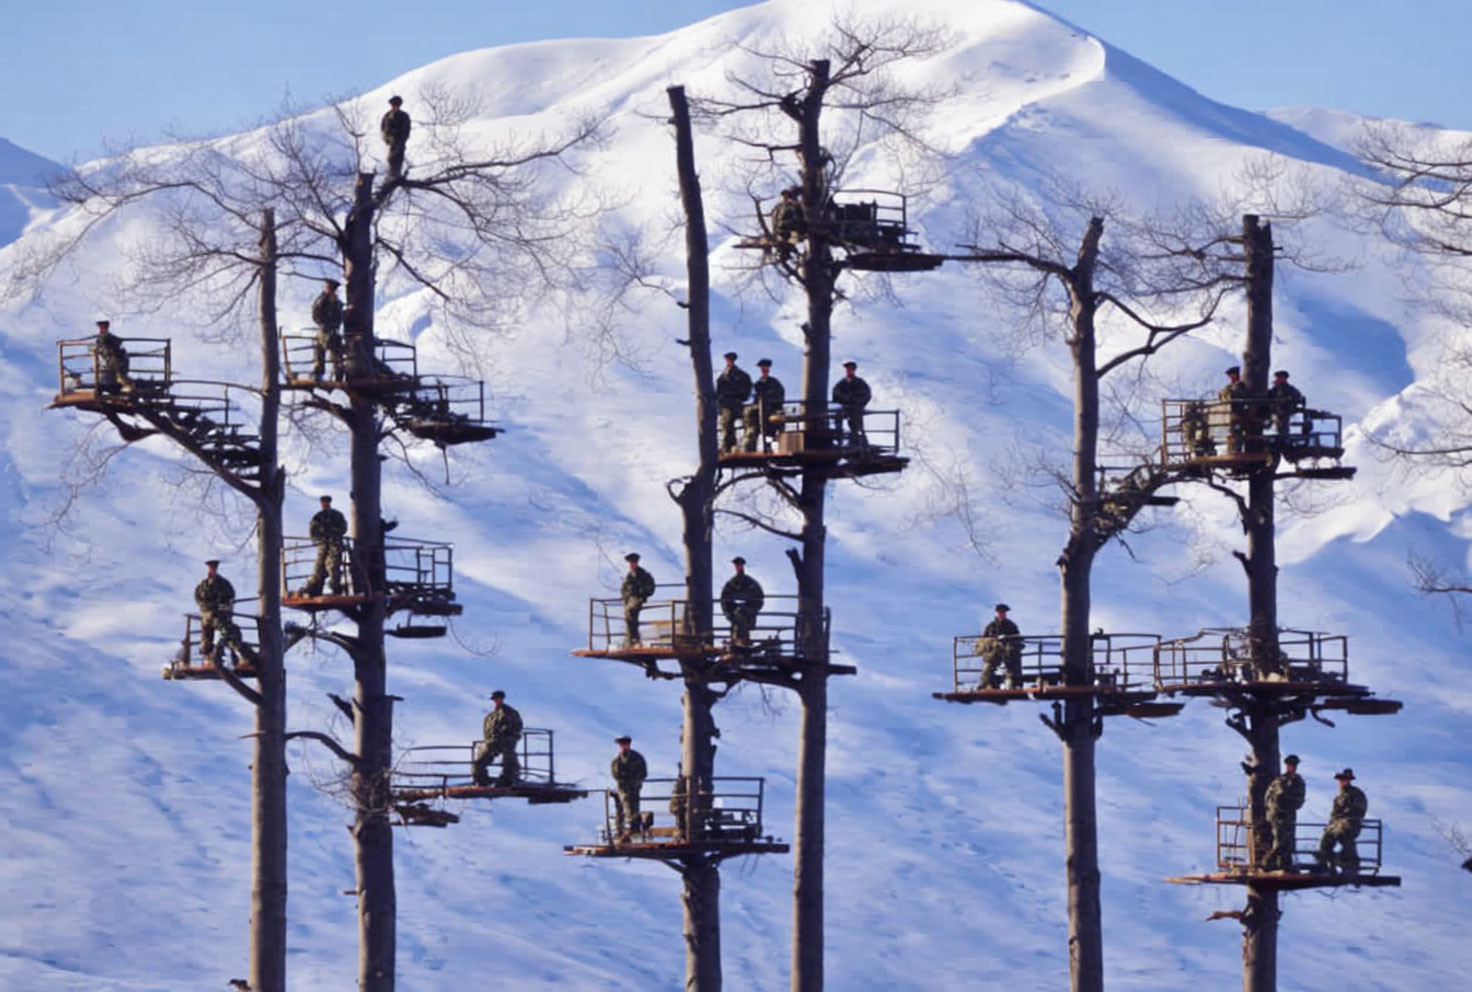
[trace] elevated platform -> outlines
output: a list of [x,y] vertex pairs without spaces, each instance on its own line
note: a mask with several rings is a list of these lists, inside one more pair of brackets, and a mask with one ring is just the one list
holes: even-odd
[[589,796],[589,790],[562,783],[528,782],[519,782],[509,786],[478,786],[470,784],[449,786],[440,788],[412,788],[396,789],[393,794],[395,803],[409,803],[439,799],[457,799],[461,800],[518,798],[528,800],[530,805],[554,804],[564,804]]
[[[844,411],[832,402],[815,405],[799,402],[784,403],[781,409],[769,412],[753,404],[747,406],[747,415],[766,427],[757,439],[750,438],[750,426],[744,417],[738,427],[737,448],[719,453],[718,463],[725,469],[767,469],[785,474],[795,474],[810,467],[824,467],[833,478],[852,478],[903,471],[910,459],[899,455],[900,415],[898,410],[863,410],[859,416],[861,430],[855,432]],[[755,450],[747,451],[748,441]]]
[[351,594],[306,594],[298,592],[284,592],[280,600],[283,607],[313,612],[333,609],[347,611],[367,603],[369,599],[367,595]]
[[[1283,870],[1263,868],[1261,854],[1253,855],[1253,833],[1245,802],[1215,807],[1217,871],[1166,878],[1167,882],[1178,884],[1254,885],[1261,888],[1286,891],[1316,888],[1354,887],[1395,887],[1401,884],[1401,877],[1382,874],[1383,825],[1380,819],[1365,819],[1353,847],[1354,857],[1346,860],[1341,852],[1332,864],[1319,864],[1317,844],[1326,824],[1322,822],[1296,822],[1290,869]],[[1259,844],[1270,844],[1265,824],[1259,824]]]
[[[890,190],[849,189],[832,191],[818,216],[805,219],[799,236],[819,232],[832,244],[840,266],[860,271],[904,272],[927,271],[939,267],[947,256],[923,251],[908,224],[908,205],[906,195]],[[779,237],[762,223],[763,235],[739,240],[736,247],[782,256],[801,250],[804,241]]]
[[1353,478],[1356,469],[1338,463],[1344,455],[1342,417],[1332,413],[1300,407],[1280,412],[1266,399],[1213,400],[1205,399],[1169,399],[1162,401],[1162,428],[1161,461],[1165,467],[1180,471],[1243,478],[1271,468],[1278,478],[1337,480]]
[[[223,681],[220,668],[204,649],[202,619],[199,613],[185,613],[185,628],[178,651],[162,668],[162,679],[173,681],[187,681],[196,680]],[[216,630],[213,646],[215,655],[218,660],[230,659],[229,671],[243,680],[257,678],[256,664],[259,641],[259,617],[253,614],[235,613],[230,616],[235,638],[223,630]],[[236,600],[237,605],[245,605],[255,600]],[[228,646],[233,638],[237,651]]]
[[[207,662],[192,664],[176,661],[172,661],[163,665],[161,674],[163,679],[173,681],[187,681],[196,680],[219,681],[224,680],[219,667]],[[230,666],[230,672],[240,679],[256,679],[257,672],[254,666],[243,663],[237,666]]]
[[[442,826],[458,821],[458,816],[444,808],[445,801],[523,799],[531,805],[564,804],[589,796],[589,790],[556,780],[554,757],[554,732],[546,728],[524,728],[517,750],[520,768],[516,782],[508,785],[478,785],[473,782],[472,765],[481,746],[480,740],[458,744],[411,747],[393,770],[390,786],[393,805],[406,825]],[[493,780],[500,777],[499,760],[487,764],[487,773]]]
[[1000,705],[1016,701],[1043,701],[1093,698],[1107,715],[1123,715],[1143,719],[1162,718],[1177,715],[1185,707],[1183,702],[1158,701],[1153,691],[1127,691],[1105,686],[1071,686],[1062,684],[1008,689],[976,689],[953,692],[934,692],[931,697],[944,701],[968,704],[975,703],[990,703]]
[[[1064,673],[1062,635],[1029,635],[990,637],[980,634],[953,637],[953,689],[931,694],[936,699],[963,704],[986,703],[1001,705],[1015,701],[1065,701],[1071,699],[1093,699],[1103,715],[1128,715],[1143,719],[1173,716],[1183,708],[1184,703],[1157,701],[1158,691],[1150,678],[1160,637],[1152,634],[1098,632],[1090,637],[1091,677],[1089,684],[1069,684]],[[1011,656],[1017,676],[1009,676],[1007,658]]]
[[1319,888],[1354,887],[1398,887],[1403,883],[1400,876],[1372,874],[1327,873],[1241,870],[1169,877],[1164,880],[1170,883],[1196,885],[1202,884],[1251,885],[1265,889],[1289,891]]
[[597,858],[638,858],[660,860],[672,860],[696,857],[708,859],[712,857],[726,858],[750,855],[789,853],[789,843],[772,840],[684,842],[652,840],[606,844],[582,844],[564,845],[564,854]]
[[691,789],[689,777],[647,779],[640,797],[642,828],[619,833],[618,797],[613,792],[605,792],[604,823],[595,842],[565,845],[563,854],[602,858],[639,858],[657,860],[703,859],[716,860],[745,855],[788,852],[789,845],[763,833],[764,778],[757,777],[716,777]]
[[[416,638],[441,637],[448,631],[444,624],[416,624],[414,617],[442,618],[462,615],[464,606],[456,601],[453,585],[453,548],[449,543],[399,538],[384,541],[384,587],[381,594],[389,614],[408,613],[408,620],[387,632],[394,636]],[[344,537],[336,576],[329,574],[319,584],[330,591],[310,593],[318,549],[308,537],[286,537],[282,546],[283,606],[310,612],[335,609],[349,611],[365,604],[373,597],[357,588],[362,582],[356,542]],[[345,590],[336,594],[329,590],[336,585]]]

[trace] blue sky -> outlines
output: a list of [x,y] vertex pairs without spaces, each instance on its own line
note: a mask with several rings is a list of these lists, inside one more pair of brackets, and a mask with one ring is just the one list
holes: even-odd
[[[243,5],[179,0],[0,0],[0,64],[5,67],[6,108],[0,115],[0,137],[63,162],[95,155],[106,147],[159,139],[171,131],[192,134],[235,130],[269,116],[287,93],[308,104],[362,89],[454,52],[520,41],[575,36],[625,36],[659,33],[747,3],[742,0],[566,0],[439,0],[424,12],[413,5],[380,0],[258,0]],[[1462,0],[1201,0],[1042,0],[1043,7],[1136,55],[1215,99],[1250,109],[1309,104],[1426,121],[1472,130],[1465,40],[1472,35],[1472,3]]]

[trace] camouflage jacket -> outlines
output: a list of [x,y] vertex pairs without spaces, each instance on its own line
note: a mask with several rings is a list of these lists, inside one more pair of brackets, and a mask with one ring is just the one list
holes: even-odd
[[610,773],[616,784],[622,789],[637,789],[648,776],[647,765],[643,756],[631,748],[627,752],[621,751],[611,760]]
[[645,601],[655,592],[656,584],[651,574],[643,568],[637,567],[626,574],[621,585],[621,598],[626,602],[632,600]]
[[833,403],[846,407],[854,407],[863,408],[869,403],[872,397],[871,389],[862,378],[856,376],[851,379],[846,377],[838,381],[833,387],[831,397]]
[[1020,636],[1020,630],[1016,624],[1009,619],[992,619],[984,629],[983,636],[993,638],[1010,636],[1015,637]]
[[1271,386],[1266,394],[1271,406],[1286,411],[1290,411],[1304,406],[1305,400],[1303,394],[1295,387],[1288,382]]
[[311,519],[309,533],[312,540],[317,543],[340,542],[347,532],[348,528],[346,520],[342,513],[334,508],[329,508],[318,511]]
[[407,142],[411,128],[411,119],[407,112],[400,109],[392,109],[383,115],[381,122],[381,134],[384,142],[391,145],[397,143],[402,144]]
[[773,233],[781,236],[798,231],[803,227],[804,213],[801,203],[794,199],[781,198],[773,208],[771,214],[771,226]]
[[127,353],[120,339],[109,331],[97,336],[94,341],[93,348],[103,366],[120,371],[126,371],[128,367],[128,358]]
[[765,414],[769,416],[780,412],[785,399],[785,390],[781,382],[776,377],[769,376],[756,379],[752,386],[753,395],[752,401],[760,405]]
[[720,599],[723,612],[729,615],[739,604],[746,606],[751,612],[759,612],[764,604],[764,592],[760,584],[751,576],[745,572],[732,576],[722,588]]
[[740,410],[751,394],[752,382],[749,375],[738,366],[733,365],[730,369],[724,369],[716,379],[716,398],[718,407]]
[[523,727],[522,718],[516,709],[504,703],[499,707],[492,710],[485,716],[483,723],[483,734],[486,742],[495,743],[500,741],[513,742],[521,738]]
[[231,611],[236,597],[235,591],[231,583],[222,576],[217,574],[212,577],[207,577],[198,583],[194,591],[194,600],[202,613],[218,613]]
[[1364,819],[1367,809],[1367,797],[1361,789],[1352,785],[1347,785],[1338,792],[1334,799],[1330,815],[1332,821],[1345,821],[1357,823]]
[[315,325],[330,332],[336,332],[342,325],[344,310],[342,302],[333,294],[324,290],[314,301],[311,311],[311,317]]
[[1304,780],[1296,773],[1283,773],[1271,782],[1265,794],[1265,805],[1270,818],[1282,813],[1295,812],[1304,805],[1306,794],[1306,786]]
[[1250,398],[1246,383],[1239,381],[1235,383],[1229,382],[1220,389],[1217,395],[1218,401],[1223,402],[1241,401]]

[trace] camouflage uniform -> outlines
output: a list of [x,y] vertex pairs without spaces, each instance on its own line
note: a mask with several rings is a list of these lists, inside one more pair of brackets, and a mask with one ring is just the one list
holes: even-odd
[[796,195],[788,195],[785,190],[783,195],[771,211],[771,231],[778,241],[788,246],[806,235],[806,226],[803,207]]
[[1275,382],[1267,391],[1268,408],[1272,417],[1275,430],[1279,436],[1289,435],[1292,413],[1305,408],[1305,398],[1297,388],[1285,381],[1281,383]]
[[97,388],[102,391],[117,391],[120,385],[133,386],[133,381],[129,374],[129,356],[120,339],[109,331],[105,331],[96,337],[92,347],[97,361]]
[[995,618],[985,627],[978,645],[978,652],[985,661],[980,682],[980,688],[996,688],[996,670],[999,665],[1005,666],[1007,672],[1005,688],[1015,688],[1022,683],[1021,657],[1023,645],[1020,639],[1020,630],[1014,622],[1006,618]]
[[643,782],[648,776],[647,764],[640,753],[631,748],[626,751],[621,751],[611,760],[610,771],[616,787],[615,805],[616,809],[616,834],[621,839],[625,839],[637,828],[642,833],[642,823],[640,811],[640,794]]
[[872,398],[871,389],[863,379],[857,376],[850,378],[846,376],[834,384],[831,395],[832,401],[838,408],[834,416],[834,425],[835,433],[840,434],[845,423],[851,440],[862,443],[865,439],[863,424],[863,411]]
[[402,175],[406,143],[410,135],[411,125],[410,116],[400,108],[395,107],[383,115],[380,126],[382,139],[387,146],[387,164],[389,177],[396,177]]
[[515,784],[520,775],[517,745],[522,735],[523,723],[519,712],[508,704],[503,704],[486,714],[483,723],[483,740],[478,746],[472,764],[472,776],[476,785],[485,786],[491,784],[486,767],[499,758],[501,770],[495,785],[508,786]]
[[1272,847],[1265,864],[1266,870],[1292,870],[1294,866],[1296,819],[1297,811],[1305,804],[1306,786],[1301,776],[1295,771],[1288,771],[1275,778],[1269,786],[1265,795],[1266,817],[1272,832]]
[[1215,446],[1210,436],[1210,426],[1203,403],[1199,401],[1192,401],[1185,404],[1181,417],[1180,425],[1187,456],[1192,458],[1207,457],[1215,454]]
[[[1317,853],[1317,863],[1322,870],[1329,870],[1336,867],[1351,875],[1358,871],[1359,861],[1355,841],[1362,829],[1362,822],[1367,811],[1367,798],[1364,792],[1351,784],[1345,786],[1336,794],[1331,810],[1330,819],[1322,834]],[[1342,850],[1335,856],[1335,845],[1342,845]]]
[[758,581],[744,571],[731,577],[722,588],[720,599],[722,611],[732,628],[732,642],[734,646],[749,646],[751,633],[764,603],[764,592]]
[[321,594],[324,582],[327,581],[332,595],[342,595],[344,591],[342,560],[348,526],[345,518],[341,512],[329,506],[315,514],[310,523],[309,534],[316,547],[316,555],[313,572],[304,590],[304,594],[313,596]]
[[1228,453],[1237,454],[1245,450],[1244,440],[1247,434],[1254,433],[1253,426],[1254,417],[1247,401],[1250,397],[1246,384],[1239,379],[1237,382],[1229,382],[1218,391],[1218,401],[1226,406],[1228,427]]
[[735,427],[737,421],[742,418],[744,406],[753,389],[750,375],[734,364],[721,372],[716,381],[716,396],[720,435],[720,450],[724,452],[737,450]]
[[633,646],[641,643],[639,624],[640,614],[647,601],[655,592],[656,584],[651,574],[641,566],[637,566],[625,574],[621,587],[621,591],[627,646]]
[[311,317],[317,329],[313,347],[312,377],[320,382],[324,373],[326,356],[330,354],[332,360],[334,381],[343,381],[343,352],[340,332],[344,311],[343,304],[332,291],[324,290],[314,301],[311,311]]
[[753,402],[746,407],[744,423],[744,450],[751,453],[756,450],[759,438],[775,437],[780,432],[780,417],[785,399],[785,389],[778,379],[769,375],[756,379],[752,386]]
[[[256,660],[253,652],[243,642],[239,628],[233,621],[233,610],[236,594],[231,583],[222,576],[215,574],[200,581],[194,589],[194,599],[201,616],[201,650],[203,659],[212,665],[218,664],[220,651],[228,647],[238,666],[242,658],[252,663]],[[214,642],[218,632],[221,642],[218,648]]]

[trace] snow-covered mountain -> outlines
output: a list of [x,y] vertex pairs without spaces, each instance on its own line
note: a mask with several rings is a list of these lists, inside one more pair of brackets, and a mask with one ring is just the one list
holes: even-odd
[[[1067,362],[1056,342],[1027,350],[971,273],[950,267],[894,281],[902,306],[881,299],[835,317],[836,347],[859,357],[881,405],[903,410],[910,452],[965,469],[992,560],[972,555],[921,466],[873,490],[838,483],[830,500],[830,588],[835,644],[861,673],[833,684],[829,762],[828,977],[833,990],[1065,987],[1067,963],[1058,746],[1029,706],[951,707],[930,698],[950,682],[950,635],[974,632],[1002,596],[1026,633],[1057,624],[1055,556],[1065,534],[1048,491],[1007,474],[1018,443],[1067,440]],[[248,709],[223,686],[161,682],[202,558],[219,556],[237,585],[250,574],[249,531],[202,524],[170,449],[146,443],[120,456],[59,528],[49,523],[66,498],[60,472],[91,419],[42,409],[55,390],[55,339],[85,334],[132,242],[158,229],[142,210],[106,228],[39,295],[0,309],[0,438],[7,571],[0,606],[10,636],[0,658],[0,803],[7,830],[0,921],[0,986],[17,989],[168,990],[216,987],[244,971],[248,884]],[[562,774],[601,787],[615,734],[630,732],[658,775],[674,773],[679,695],[629,667],[568,657],[585,639],[586,598],[616,590],[622,552],[637,547],[661,582],[680,576],[678,517],[662,487],[693,464],[682,311],[652,293],[623,331],[642,366],[598,368],[549,318],[495,343],[490,386],[506,435],[447,459],[457,484],[436,495],[398,473],[385,494],[403,534],[453,538],[464,615],[447,641],[390,645],[401,744],[465,741],[477,734],[486,693],[504,687],[531,726],[555,727]],[[1351,635],[1353,676],[1407,703],[1404,715],[1291,725],[1283,741],[1304,758],[1310,820],[1327,813],[1334,770],[1353,765],[1387,831],[1386,857],[1404,888],[1285,898],[1280,978],[1284,989],[1397,990],[1454,987],[1465,972],[1466,879],[1433,824],[1472,820],[1465,643],[1442,604],[1418,599],[1407,584],[1406,551],[1463,557],[1467,497],[1442,480],[1402,476],[1356,444],[1357,481],[1315,491],[1336,503],[1282,527],[1282,613],[1285,624]],[[1213,102],[1086,32],[1018,0],[870,0],[860,8],[943,18],[956,36],[951,49],[913,69],[916,80],[956,85],[942,128],[956,157],[919,216],[926,240],[946,247],[985,180],[1038,189],[1054,171],[1153,207],[1230,188],[1241,164],[1267,151],[1296,162],[1326,185],[1352,166],[1346,115],[1257,115]],[[600,807],[591,801],[565,807],[469,806],[457,827],[398,834],[400,981],[406,991],[483,987],[493,974],[517,990],[675,990],[682,974],[677,877],[659,867],[564,858],[559,845],[592,838]],[[1110,723],[1099,749],[1107,979],[1114,989],[1224,988],[1238,981],[1238,927],[1202,918],[1241,903],[1238,891],[1173,888],[1161,879],[1212,864],[1214,806],[1240,795],[1242,745],[1213,708],[1195,703],[1171,721]],[[616,130],[579,177],[620,193],[626,222],[656,228],[675,211],[672,141],[659,123],[668,84],[719,93],[746,47],[816,37],[830,12],[803,0],[774,0],[659,37],[537,43],[463,53],[394,79],[360,99],[374,113],[388,94],[463,87],[481,99],[483,133],[553,127],[590,106],[613,107]],[[1276,356],[1311,398],[1353,424],[1399,411],[1398,397],[1436,370],[1440,327],[1408,303],[1388,251],[1316,221],[1295,235],[1360,264],[1351,274],[1285,273],[1278,279]],[[1096,626],[1176,635],[1242,621],[1247,597],[1229,550],[1241,539],[1221,498],[1194,492],[1153,530],[1104,554],[1096,574]],[[348,987],[356,951],[346,810],[312,787],[331,765],[306,749],[292,760],[291,979],[301,991]],[[721,915],[728,988],[785,988],[791,859],[772,856],[726,866]],[[797,705],[747,689],[719,705],[721,773],[767,775],[771,829],[790,839]],[[739,292],[738,253],[719,235],[714,253],[716,345],[766,355],[791,388],[801,363],[797,301]],[[201,377],[236,377],[255,351],[189,334],[189,313],[118,320],[122,336],[173,336],[175,366]],[[1190,389],[1212,389],[1241,346],[1240,310],[1161,358],[1162,374]],[[293,727],[330,725],[325,693],[351,684],[342,658],[308,651],[288,657]],[[422,298],[385,284],[379,332],[419,341],[422,364],[451,363]],[[714,229],[739,220],[729,149],[706,137],[698,147]],[[319,491],[346,492],[345,458],[330,451],[295,474],[287,514],[303,528]],[[743,554],[770,593],[792,591],[779,541],[730,529],[717,551]],[[0,253],[1,270],[65,216],[43,217]],[[312,284],[283,287],[286,324],[305,324]],[[862,186],[894,183],[882,156],[859,157]],[[19,188],[9,147],[0,145],[0,186]],[[684,270],[673,243],[659,261],[671,279]],[[0,204],[0,242],[21,234]]]
[[44,189],[47,179],[61,171],[61,166],[18,146],[0,137],[0,245],[7,244],[19,237],[27,225],[39,212],[56,206]]

